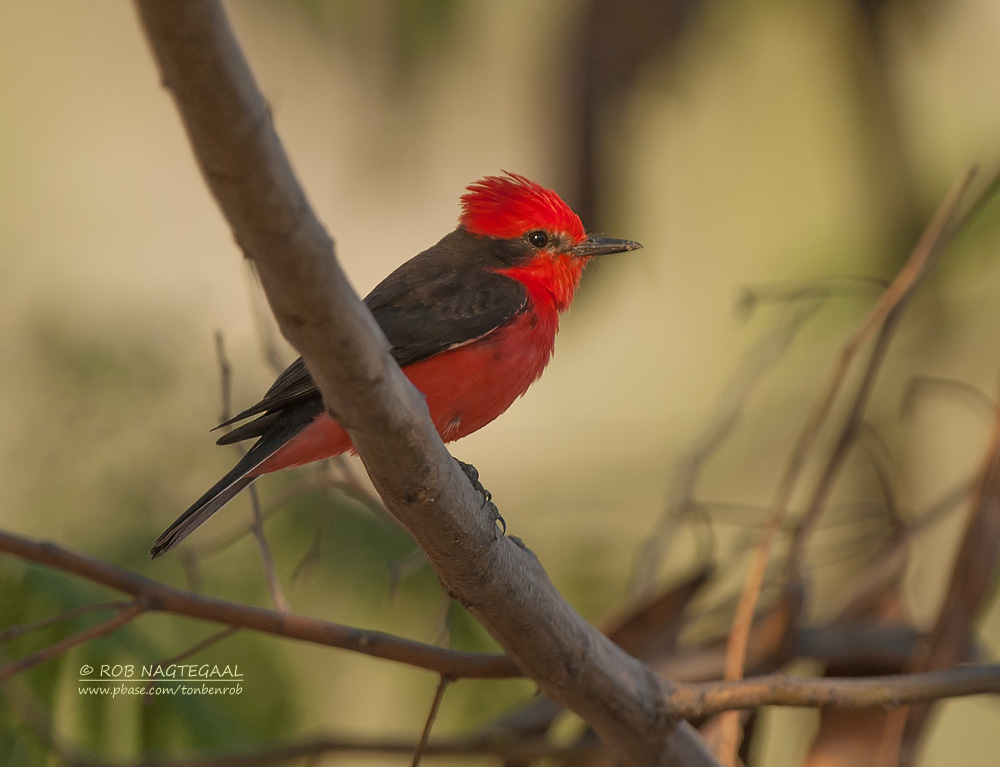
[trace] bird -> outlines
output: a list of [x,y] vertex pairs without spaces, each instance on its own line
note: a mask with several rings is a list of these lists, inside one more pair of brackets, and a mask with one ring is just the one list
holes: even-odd
[[[577,214],[553,191],[515,173],[505,172],[470,183],[461,197],[458,226],[436,244],[400,265],[370,292],[364,301],[389,343],[391,356],[424,397],[433,423],[444,443],[454,441],[474,432],[496,419],[538,379],[552,356],[560,315],[571,306],[585,266],[594,257],[640,249],[638,242],[588,234]],[[320,393],[301,357],[281,373],[259,401],[215,428],[238,425],[216,441],[223,446],[253,438],[257,440],[234,466],[156,539],[150,551],[153,560],[170,550],[261,475],[353,451],[349,435],[326,410]]]

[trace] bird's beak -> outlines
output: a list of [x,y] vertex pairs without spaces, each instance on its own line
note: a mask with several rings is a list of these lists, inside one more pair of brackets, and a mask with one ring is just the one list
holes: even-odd
[[588,257],[635,250],[643,247],[640,243],[628,240],[602,237],[591,235],[571,250],[572,255],[578,257]]

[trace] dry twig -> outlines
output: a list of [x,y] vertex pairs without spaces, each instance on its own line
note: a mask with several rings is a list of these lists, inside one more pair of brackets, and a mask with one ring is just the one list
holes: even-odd
[[441,676],[433,697],[426,721],[418,744],[413,756],[412,767],[418,767],[427,746],[432,728],[445,692],[452,680],[446,676]]
[[137,616],[148,609],[145,598],[138,597],[115,616],[100,623],[83,630],[30,655],[0,666],[0,682],[26,670],[56,657],[79,645],[96,638],[109,635],[131,622]]
[[[926,670],[943,669],[959,661],[972,637],[974,628],[986,601],[995,589],[995,577],[1000,549],[1000,413],[996,414],[990,445],[986,454],[975,504],[967,524],[965,534],[955,557],[952,575],[935,623],[919,653],[912,660],[908,670]],[[930,706],[922,705],[908,711],[900,745],[902,764],[912,764],[916,743],[930,714]]]
[[278,612],[204,596],[174,588],[49,543],[39,542],[0,531],[0,551],[37,564],[71,574],[133,596],[144,611],[170,613],[206,621],[339,648],[402,663],[458,678],[507,678],[521,675],[516,667],[505,656],[451,651],[377,632],[368,631],[297,615]]
[[[966,203],[965,198],[977,170],[974,165],[954,184],[906,262],[865,321],[845,346],[823,393],[800,435],[776,496],[771,517],[761,535],[734,619],[727,656],[726,679],[737,679],[742,676],[748,636],[773,545],[783,520],[802,469],[856,356],[866,342],[877,332],[875,343],[832,454],[815,489],[789,556],[788,582],[796,581],[801,568],[801,553],[807,536],[826,500],[834,480],[852,444],[873,384],[899,317],[914,289],[936,257],[953,238],[960,228],[994,191],[999,177],[995,171],[981,192]],[[721,747],[722,762],[731,763],[738,743],[738,720],[731,715],[728,719],[728,736]]]

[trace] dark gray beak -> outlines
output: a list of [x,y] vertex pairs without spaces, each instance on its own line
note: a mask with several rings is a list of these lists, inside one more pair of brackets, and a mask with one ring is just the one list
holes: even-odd
[[626,252],[639,249],[643,247],[640,243],[628,240],[602,237],[592,235],[571,250],[572,255],[579,257],[589,257],[614,253]]

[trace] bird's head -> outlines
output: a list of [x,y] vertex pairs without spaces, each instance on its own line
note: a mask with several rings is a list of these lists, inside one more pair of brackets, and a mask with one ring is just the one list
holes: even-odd
[[505,176],[489,176],[469,185],[461,199],[462,209],[459,226],[473,235],[503,241],[507,266],[499,271],[524,283],[534,299],[551,301],[560,312],[570,305],[586,263],[595,256],[633,250],[643,247],[636,242],[587,234],[579,217],[558,195],[523,176],[505,171]]

